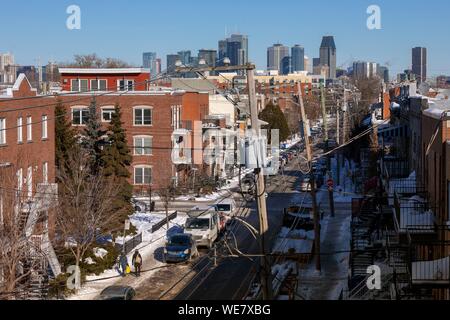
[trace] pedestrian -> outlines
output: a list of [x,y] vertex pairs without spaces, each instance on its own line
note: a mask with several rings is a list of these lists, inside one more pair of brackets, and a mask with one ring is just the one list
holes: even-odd
[[142,257],[138,250],[136,250],[132,258],[132,264],[133,264],[135,269],[135,273],[136,277],[140,277],[141,270],[142,264]]
[[119,259],[119,265],[121,269],[121,276],[124,277],[126,276],[127,268],[128,266],[129,268],[128,260],[124,252],[122,252]]

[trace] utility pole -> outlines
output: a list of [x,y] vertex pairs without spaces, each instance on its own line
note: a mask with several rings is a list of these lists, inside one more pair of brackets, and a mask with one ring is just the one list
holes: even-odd
[[[336,133],[337,135],[336,142],[339,147],[340,143],[340,110],[339,106],[336,106],[336,115],[337,121],[336,125],[337,125]],[[337,185],[341,184],[340,183],[340,158],[339,153],[336,153],[337,171]]]
[[[315,236],[315,244],[316,266],[316,270],[321,272],[320,241],[320,218],[317,206],[315,179],[314,173],[311,170],[310,175],[311,189],[311,193],[313,205],[314,226]],[[307,153],[307,157],[309,164],[309,168],[312,168],[312,154],[310,138],[309,133],[309,127],[304,105],[301,87],[299,82],[298,87],[299,97],[303,127],[304,134],[305,140],[305,145]]]
[[[255,171],[257,208],[260,225],[259,235],[261,256],[260,262],[261,270],[261,282],[263,297],[264,300],[268,300],[272,299],[271,265],[266,254],[266,241],[268,238],[268,222],[265,189],[265,185],[263,168],[264,164],[259,163]],[[197,68],[185,67],[177,67],[175,72],[182,72],[186,73],[195,72],[202,74],[202,72],[213,71],[231,71],[242,70],[247,72],[247,81],[249,89],[249,103],[253,136],[260,137],[261,133],[260,122],[258,118],[258,113],[256,91],[254,76],[255,65],[247,64],[242,66],[227,66],[229,65],[214,67],[201,67]]]
[[328,143],[328,138],[329,140],[328,133],[328,127],[326,111],[325,100],[324,86],[322,85],[320,86],[321,92],[321,104],[323,121],[324,129],[324,141],[327,145]]
[[[267,206],[266,208],[265,186],[263,168],[263,164],[259,163],[258,167],[255,171],[257,208],[259,217],[260,227],[259,234],[260,232],[260,248],[262,256],[260,260],[261,266],[261,282],[264,301],[272,299],[271,267],[266,254],[266,242],[268,229]],[[249,89],[249,97],[252,132],[257,137],[261,136],[261,130],[258,115],[256,93],[254,74],[254,67],[247,67],[247,81]]]

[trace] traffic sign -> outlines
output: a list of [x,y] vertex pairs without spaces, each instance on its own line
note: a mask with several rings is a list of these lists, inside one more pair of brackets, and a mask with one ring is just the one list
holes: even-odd
[[334,181],[331,179],[330,178],[327,182],[328,187],[331,188],[334,186]]

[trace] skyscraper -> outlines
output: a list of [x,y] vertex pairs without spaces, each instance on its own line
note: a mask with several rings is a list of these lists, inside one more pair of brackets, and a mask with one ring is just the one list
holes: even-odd
[[335,43],[334,38],[333,36],[324,36],[322,40],[321,46],[320,49],[320,63],[321,65],[325,65],[329,67],[329,71],[328,78],[333,79],[337,78],[336,77],[336,47]]
[[292,69],[292,72],[299,71],[304,71],[305,69],[305,51],[303,47],[299,45],[295,45],[295,46],[291,48]]
[[167,71],[170,75],[170,73],[174,73],[175,71],[176,66],[176,62],[182,58],[177,54],[170,54],[166,56],[167,60]]
[[229,37],[224,40],[220,40],[218,44],[218,53],[219,65],[223,65],[223,60],[226,56],[230,59],[231,65],[242,65],[248,63],[248,36],[239,34],[233,34]]
[[285,74],[286,68],[286,58],[289,58],[289,47],[285,46],[281,44],[274,44],[273,46],[268,48],[267,51],[267,68],[269,71],[272,70],[276,70],[281,74]]
[[178,55],[180,59],[182,64],[187,66],[188,65],[191,63],[191,57],[192,55],[190,50],[183,50],[185,51],[180,51],[179,50]]
[[412,49],[412,71],[416,76],[417,82],[425,82],[427,78],[427,49],[423,47],[416,47]]
[[[217,51],[215,50],[214,50],[203,49],[199,50],[198,58],[201,59],[205,60],[206,64],[210,67],[214,67],[216,66],[217,56]],[[210,74],[213,75],[215,75],[215,73]]]
[[143,67],[147,69],[150,69],[150,72],[152,76],[158,73],[156,69],[156,64],[157,54],[154,52],[145,52],[147,53],[143,53]]

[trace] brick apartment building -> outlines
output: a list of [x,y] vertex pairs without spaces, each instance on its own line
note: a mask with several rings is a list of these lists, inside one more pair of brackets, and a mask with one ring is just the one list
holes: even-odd
[[[143,69],[133,69],[133,73],[128,69],[60,69],[61,80],[71,94],[61,96],[64,105],[71,116],[73,126],[82,129],[86,120],[87,112],[93,93],[82,92],[100,89],[95,93],[99,116],[106,129],[115,105],[119,104],[121,108],[123,125],[127,133],[127,140],[132,149],[133,159],[131,170],[131,182],[134,187],[135,192],[144,193],[151,186],[154,191],[171,183],[179,181],[181,172],[187,170],[187,166],[181,166],[172,162],[172,148],[175,142],[174,134],[181,131],[185,133],[193,131],[196,122],[200,122],[208,114],[209,104],[208,93],[189,92],[167,88],[156,88],[150,86],[150,73]],[[102,81],[107,80],[107,90],[105,90],[105,83],[96,85],[97,81]],[[202,152],[196,149],[192,152]]]

